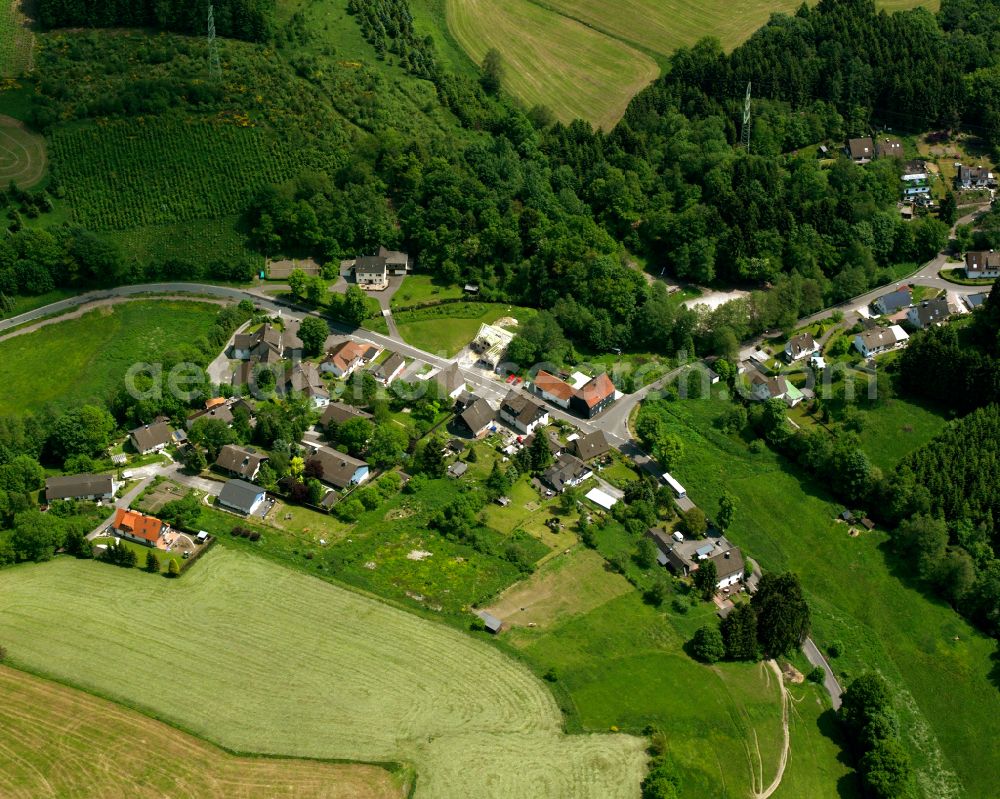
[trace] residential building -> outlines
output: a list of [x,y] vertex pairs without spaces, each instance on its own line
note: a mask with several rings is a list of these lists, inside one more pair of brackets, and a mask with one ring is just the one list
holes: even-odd
[[390,385],[399,375],[405,367],[406,363],[405,358],[398,353],[392,353],[386,360],[372,369],[371,374],[377,382],[385,386]]
[[615,401],[616,389],[607,373],[602,373],[592,379],[576,391],[571,400],[571,406],[574,411],[586,418],[592,418],[600,413]]
[[544,427],[550,423],[549,414],[547,408],[524,392],[511,390],[504,399],[499,409],[499,417],[501,421],[515,429],[523,435],[531,435],[538,426]]
[[109,500],[113,499],[120,485],[111,474],[84,474],[59,477],[53,477],[46,479],[45,497],[47,502],[55,500]]
[[126,508],[118,508],[110,528],[114,534],[120,537],[149,546],[155,547],[163,534],[169,529],[169,525],[156,518]]
[[924,161],[915,159],[904,164],[903,173],[901,177],[902,189],[903,198],[930,197],[930,174]]
[[438,390],[438,397],[441,399],[456,399],[465,389],[466,385],[466,381],[461,372],[457,362],[454,362],[439,371],[433,378]]
[[859,138],[852,138],[848,140],[847,152],[853,162],[857,164],[865,164],[870,162],[874,156],[874,145],[871,137],[861,137]]
[[918,329],[924,329],[932,325],[944,322],[950,316],[950,311],[946,297],[939,297],[934,299],[921,302],[920,304],[909,309],[907,317],[909,323]]
[[995,187],[997,182],[993,174],[986,168],[981,166],[969,167],[963,165],[959,165],[956,174],[956,184],[958,188],[965,189],[982,189]]
[[319,423],[323,427],[327,427],[332,423],[338,425],[355,418],[359,418],[368,420],[372,420],[372,415],[366,411],[341,402],[332,402],[325,407]]
[[449,477],[457,479],[463,476],[468,470],[468,463],[461,461],[456,461],[450,465],[447,470],[447,474]]
[[530,449],[537,435],[544,435],[550,452],[555,458],[564,452],[565,448],[559,439],[557,433],[552,430],[546,431],[543,427],[522,440],[521,445],[524,449]]
[[790,363],[808,357],[819,350],[819,346],[811,334],[805,332],[790,338],[785,347],[785,352],[786,358]]
[[260,470],[260,466],[269,459],[267,455],[252,448],[247,448],[235,445],[224,445],[220,451],[215,466],[231,475],[251,482],[256,480]]
[[908,334],[898,325],[893,325],[888,328],[876,325],[863,331],[855,336],[854,343],[855,348],[867,359],[879,354],[904,346],[908,338]]
[[358,368],[366,363],[365,358],[370,348],[369,345],[351,340],[347,340],[330,349],[320,366],[320,370],[331,374],[338,378],[345,378],[349,376]]
[[345,277],[353,277],[358,285],[366,289],[383,290],[388,286],[388,277],[393,276],[402,276],[411,271],[412,267],[407,253],[389,250],[384,247],[380,247],[377,254],[372,256],[362,256],[355,259],[341,261],[341,275]]
[[241,398],[230,398],[221,403],[197,412],[189,416],[186,421],[186,427],[189,431],[194,423],[201,419],[216,419],[231,427],[235,419],[236,412],[244,411],[252,426],[254,422],[254,408],[245,400]]
[[131,431],[129,436],[132,446],[138,453],[143,455],[162,451],[172,442],[173,430],[166,420],[159,418],[154,423],[141,426]]
[[324,446],[319,446],[306,442],[304,445],[308,453],[307,460],[317,460],[322,468],[322,472],[319,479],[333,487],[342,490],[361,483],[369,478],[369,467],[367,463],[334,449]]
[[494,410],[485,399],[478,397],[455,417],[455,426],[473,438],[478,438],[485,434],[494,420]]
[[532,384],[533,391],[544,399],[562,408],[567,409],[576,390],[571,386],[556,376],[541,369],[536,375]]
[[[276,357],[279,360],[285,357],[285,345],[283,333],[281,329],[269,322],[265,322],[262,326],[252,333],[237,334],[234,338],[232,353],[233,358],[241,360],[255,360],[267,362]],[[292,350],[297,349],[301,355],[302,342],[295,336],[290,336],[289,341],[293,345]]]
[[224,485],[218,499],[219,504],[228,509],[249,516],[255,513],[266,498],[266,493],[265,489],[241,479],[231,479]]
[[879,158],[902,158],[903,154],[903,149],[902,142],[897,139],[886,137],[879,137],[876,146],[876,156]]
[[910,306],[912,303],[912,289],[908,286],[904,286],[895,290],[876,299],[872,304],[879,314],[884,315],[890,315]]
[[968,279],[981,279],[1000,278],[1000,253],[989,251],[971,251],[966,253],[965,260],[965,274]]
[[316,365],[310,362],[298,362],[287,369],[284,386],[286,393],[302,396],[309,400],[314,408],[324,408],[330,403],[330,393],[324,384]]
[[576,487],[594,474],[582,460],[573,455],[562,453],[557,457],[555,462],[542,474],[541,479],[544,484],[549,486],[554,492],[563,493],[567,488]]
[[573,443],[573,453],[584,462],[592,460],[606,455],[612,448],[603,430],[597,430],[595,431],[578,437]]
[[741,550],[730,542],[722,535],[701,539],[685,540],[679,532],[669,536],[665,528],[650,528],[646,534],[656,545],[667,565],[679,576],[690,576],[709,561],[716,566],[716,589],[720,590],[731,587],[739,583],[745,577],[745,563]]
[[765,401],[773,399],[779,399],[783,401],[790,407],[796,406],[804,397],[801,391],[784,376],[771,377],[755,372],[750,379],[750,394],[752,399],[758,401]]

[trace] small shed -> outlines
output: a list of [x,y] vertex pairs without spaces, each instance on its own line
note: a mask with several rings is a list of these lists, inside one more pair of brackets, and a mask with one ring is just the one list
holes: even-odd
[[502,507],[508,507],[511,503],[511,499],[506,496],[500,496],[496,498],[495,502]]
[[458,461],[449,466],[448,471],[448,475],[453,478],[459,478],[465,474],[468,470],[468,465],[466,462]]
[[209,535],[206,531],[202,530],[197,533],[197,542],[200,544],[204,544],[207,540]]
[[854,515],[850,510],[845,508],[839,515],[839,518],[846,522],[850,523],[854,521]]
[[494,616],[485,611],[478,611],[477,614],[484,624],[487,631],[493,634],[496,634],[500,632],[502,628],[502,621]]
[[870,531],[874,529],[875,523],[871,519],[867,517],[863,517],[860,521],[860,523],[866,530]]

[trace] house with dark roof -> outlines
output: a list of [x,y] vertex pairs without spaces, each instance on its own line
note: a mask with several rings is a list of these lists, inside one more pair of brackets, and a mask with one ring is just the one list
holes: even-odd
[[154,423],[141,426],[130,431],[129,437],[133,447],[138,453],[143,455],[161,451],[173,441],[173,429],[164,419],[158,419]]
[[726,539],[724,535],[711,536],[707,538],[686,540],[680,533],[668,534],[664,528],[651,528],[646,534],[656,545],[658,550],[665,556],[666,565],[679,576],[690,576],[709,561],[716,566],[716,588],[720,590],[733,586],[740,582],[745,576],[745,563],[741,550]]
[[567,410],[575,393],[575,388],[558,377],[544,370],[540,370],[536,375],[532,383],[532,390],[544,399]]
[[397,251],[392,251],[380,246],[377,254],[372,256],[362,256],[352,260],[341,261],[341,275],[345,277],[353,276],[357,284],[367,289],[381,290],[387,288],[389,276],[402,276],[411,271],[412,267],[408,254]]
[[196,412],[188,417],[186,421],[186,427],[189,431],[194,424],[201,419],[213,419],[221,421],[231,427],[235,419],[236,412],[241,409],[245,412],[253,425],[254,409],[247,401],[241,398],[229,398],[223,403]]
[[571,408],[580,415],[586,418],[594,418],[615,401],[616,389],[607,373],[602,373],[589,381],[576,391],[571,400]]
[[232,476],[241,478],[252,482],[257,478],[261,465],[268,460],[268,455],[251,448],[247,448],[235,445],[224,445],[220,451],[214,465]]
[[455,362],[437,372],[433,379],[437,388],[439,399],[456,399],[461,392],[465,390],[466,385],[466,381],[460,370],[457,362]]
[[309,400],[313,408],[324,408],[330,403],[330,394],[324,383],[318,370],[312,362],[299,362],[289,366],[286,371],[284,386],[285,393],[304,397]]
[[790,407],[795,407],[804,397],[801,391],[785,377],[781,375],[775,377],[767,376],[755,371],[749,379],[751,399],[758,401],[765,401],[773,399],[779,399],[783,401]]
[[790,338],[785,347],[785,351],[786,359],[791,363],[804,358],[808,357],[819,350],[819,346],[811,334],[806,331]]
[[925,329],[932,325],[940,324],[946,321],[950,315],[950,311],[946,297],[939,297],[934,299],[924,301],[909,309],[907,317],[909,324],[918,329]]
[[970,279],[981,279],[1000,278],[1000,253],[989,251],[971,251],[966,253],[965,260],[965,276]]
[[498,414],[501,421],[515,429],[523,435],[531,435],[538,426],[544,427],[549,424],[549,414],[547,408],[526,393],[512,389],[505,397],[501,404]]
[[903,146],[900,140],[884,136],[877,139],[876,146],[876,156],[879,158],[903,158]]
[[257,510],[266,498],[266,491],[261,487],[240,479],[233,479],[225,483],[218,498],[219,504],[230,510],[249,516]]
[[[265,322],[262,326],[252,333],[237,334],[234,338],[232,353],[233,358],[240,360],[268,360],[275,357],[279,360],[285,357],[285,346],[283,333],[281,329],[269,322]],[[302,343],[297,336],[291,336],[290,341],[293,345],[297,344],[297,348],[301,354]]]
[[170,529],[168,525],[157,518],[124,508],[118,508],[110,527],[113,534],[126,539],[149,546],[155,547],[161,536]]
[[995,187],[997,182],[993,174],[986,168],[981,166],[969,167],[960,164],[956,173],[956,187],[963,189],[982,189]]
[[450,465],[447,470],[447,475],[452,478],[457,479],[463,476],[467,472],[469,467],[467,462],[462,461],[456,461]]
[[111,474],[78,474],[69,476],[53,477],[46,479],[45,497],[47,502],[58,500],[112,500],[120,485]]
[[319,422],[320,426],[327,428],[331,423],[340,425],[349,420],[359,418],[369,420],[373,418],[371,413],[342,402],[331,402],[324,410]]
[[853,162],[857,164],[865,164],[870,162],[874,157],[874,145],[871,137],[849,138],[847,146],[847,153]]
[[872,304],[879,314],[884,315],[890,315],[910,306],[912,303],[912,289],[908,286],[904,286],[877,298]]
[[321,468],[321,474],[317,476],[321,481],[335,488],[342,490],[361,483],[369,478],[369,467],[367,463],[327,446],[318,446],[305,441],[308,462],[312,460],[318,461]]
[[612,448],[603,430],[598,430],[578,437],[573,443],[573,453],[584,462],[589,461],[607,454]]
[[581,460],[575,456],[567,453],[561,453],[549,468],[545,470],[541,476],[542,482],[557,493],[562,493],[568,488],[577,486],[593,475],[592,470]]
[[905,345],[909,336],[899,325],[893,325],[888,328],[876,325],[864,330],[855,336],[854,346],[866,359]]
[[494,410],[485,399],[478,397],[455,417],[455,427],[473,438],[478,438],[485,434],[494,420],[495,416]]
[[406,362],[404,357],[398,353],[392,353],[385,361],[370,370],[372,375],[377,382],[385,386],[390,385],[399,375],[404,369]]

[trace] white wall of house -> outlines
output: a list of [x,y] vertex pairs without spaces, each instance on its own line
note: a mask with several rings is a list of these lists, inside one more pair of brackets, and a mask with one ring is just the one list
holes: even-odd
[[719,590],[738,584],[743,577],[745,573],[739,572],[717,582],[717,587]]
[[568,408],[571,399],[562,399],[543,390],[536,390],[536,393],[544,399],[561,408]]

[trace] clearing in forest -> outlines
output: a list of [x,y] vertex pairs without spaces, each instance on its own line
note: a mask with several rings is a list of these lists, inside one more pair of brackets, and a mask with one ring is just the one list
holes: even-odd
[[[545,685],[515,660],[465,634],[250,555],[218,547],[180,581],[150,580],[141,572],[63,558],[45,564],[20,566],[0,571],[0,634],[13,664],[75,684],[147,712],[234,751],[356,761],[413,763],[417,772],[416,798],[543,796],[547,799],[635,799],[646,759],[643,740],[622,734],[564,735],[560,710]],[[129,675],[157,675],[156,684]],[[192,675],[181,686],[170,675]]]
[[28,189],[39,183],[45,176],[47,163],[45,141],[41,136],[28,130],[21,121],[5,115],[0,115],[0,185],[5,189],[13,181],[20,189]]
[[[234,756],[167,725],[94,696],[11,669],[0,667],[0,727],[5,731],[5,745],[0,748],[0,795],[9,799],[47,799],[53,797],[85,795],[94,799],[111,799],[115,797],[198,799],[209,796],[221,799],[269,799],[274,796],[301,799],[401,799],[406,795],[405,774],[395,776],[377,766]],[[181,681],[197,679],[195,674],[184,674]]]

